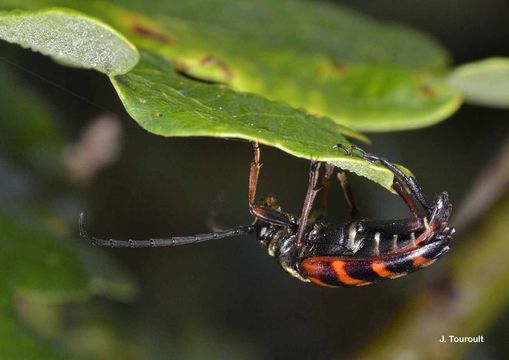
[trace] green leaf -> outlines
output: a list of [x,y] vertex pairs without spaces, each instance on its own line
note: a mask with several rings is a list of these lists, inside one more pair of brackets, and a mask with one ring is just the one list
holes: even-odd
[[305,111],[291,108],[282,103],[267,100],[254,94],[238,93],[221,86],[201,83],[184,78],[178,75],[167,61],[156,55],[142,51],[140,62],[132,71],[124,75],[112,78],[113,83],[128,112],[141,126],[152,133],[164,136],[203,136],[228,137],[252,140],[279,148],[295,156],[330,162],[369,178],[387,188],[391,188],[393,176],[386,169],[346,155],[334,146],[338,144],[348,145],[344,135],[362,138],[359,134],[335,123],[329,118],[312,116]]
[[[261,2],[248,12],[260,18],[257,37],[253,27],[241,25],[242,21],[227,22],[222,16],[215,25],[199,19],[191,19],[191,11],[183,11],[176,2],[173,7],[158,3],[157,13],[150,7],[142,6],[144,12],[137,13],[107,2],[61,1],[9,2],[32,8],[49,4],[67,5],[103,20],[123,33],[146,54],[141,64],[125,75],[111,78],[129,113],[148,131],[165,136],[198,136],[237,137],[275,146],[296,156],[327,161],[367,177],[387,188],[391,188],[393,175],[385,169],[348,156],[333,148],[336,144],[349,144],[343,135],[363,139],[362,135],[340,124],[347,123],[353,127],[379,131],[419,127],[436,122],[454,111],[459,104],[459,95],[445,86],[438,77],[432,77],[427,71],[441,68],[445,63],[445,52],[431,40],[416,32],[408,32],[397,26],[383,25],[350,12],[321,3],[315,5],[293,0],[283,0],[277,9],[286,9],[304,30],[302,39],[284,26],[270,26],[262,19],[270,12],[267,3]],[[270,99],[283,100],[297,107],[305,107],[315,114],[331,114],[335,119],[311,115],[305,111],[293,109],[284,103],[271,101],[245,92],[259,93]],[[389,33],[393,38],[409,40],[401,43],[423,43],[423,49],[409,51],[407,46],[389,40]],[[352,36],[345,44],[329,35],[336,33],[345,40]],[[218,9],[226,9],[228,2],[214,2]],[[220,82],[223,86],[205,85],[204,82]],[[83,21],[82,15],[74,13],[77,22]],[[186,79],[182,74],[202,81]],[[326,39],[314,44],[318,37]]]
[[254,2],[247,0],[230,1],[226,0],[194,0],[180,1],[154,0],[149,3],[138,0],[114,0],[110,2],[156,19],[168,16],[183,20],[191,27],[201,30],[223,31],[231,34],[226,39],[248,39],[258,45],[271,50],[289,49],[302,54],[310,53],[325,54],[344,63],[387,63],[399,65],[409,69],[424,70],[430,69],[441,70],[448,64],[448,54],[436,41],[424,33],[400,24],[393,24],[375,20],[343,6],[324,1],[283,0],[276,1],[260,0]]
[[138,60],[138,54],[135,47],[116,31],[103,23],[82,14],[66,9],[55,9],[41,10],[36,13],[17,11],[0,14],[0,38],[52,57],[57,61],[67,65],[92,69],[111,75],[121,74],[130,70]]
[[[429,37],[401,26],[387,25],[367,18],[341,7],[318,2],[287,0],[277,1],[236,2],[216,0],[212,2],[158,2],[155,7],[138,1],[116,1],[120,4],[126,3],[138,10],[138,14],[98,2],[94,11],[87,3],[88,10],[124,33],[138,46],[149,49],[171,60],[181,72],[198,79],[223,83],[238,91],[258,93],[270,99],[284,101],[292,106],[305,108],[310,112],[331,117],[335,121],[359,130],[384,131],[407,129],[428,126],[446,118],[458,108],[461,100],[458,92],[444,85],[441,78],[434,77],[431,72],[443,69],[447,61],[447,53]],[[287,24],[299,24],[298,31]],[[285,14],[285,22],[280,21],[280,14]]]
[[[137,0],[117,0],[118,6],[102,1],[9,1],[6,5],[32,8],[55,4],[76,9],[102,20],[119,30],[138,47],[149,49],[167,58],[182,72],[199,79],[227,84],[234,90],[257,93],[274,100],[284,101],[295,107],[302,107],[313,113],[329,116],[337,122],[360,130],[383,131],[406,129],[427,126],[444,119],[455,111],[460,103],[460,94],[446,86],[432,74],[445,68],[448,57],[446,51],[426,35],[406,27],[375,21],[345,8],[319,1],[281,0],[277,2],[262,0],[255,2],[244,0],[232,2],[224,0],[202,1],[157,1],[148,3]],[[280,21],[281,14],[285,14],[285,21]]]
[[481,105],[502,108],[509,108],[509,58],[491,58],[463,65],[456,68],[451,72],[448,81],[451,86],[462,92],[466,102]]
[[[342,7],[321,2],[286,0],[275,2],[266,0],[255,2],[214,0],[206,3],[195,1],[175,2],[159,1],[148,6],[141,2],[120,0],[117,4],[126,4],[138,10],[138,15],[120,10],[107,20],[130,37],[136,45],[149,48],[173,61],[182,72],[200,79],[225,83],[237,90],[257,93],[272,99],[284,101],[295,107],[302,107],[313,113],[329,116],[335,121],[358,130],[375,131],[403,130],[428,126],[444,119],[456,111],[461,101],[458,92],[446,86],[441,77],[434,77],[433,72],[443,70],[447,62],[447,54],[434,40],[419,32],[399,25],[385,24],[368,18]],[[285,21],[281,21],[280,14],[285,14]],[[299,24],[297,29],[287,24]]]

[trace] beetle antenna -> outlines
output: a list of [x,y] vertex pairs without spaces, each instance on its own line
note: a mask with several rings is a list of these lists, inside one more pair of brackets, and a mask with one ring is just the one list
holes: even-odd
[[142,240],[136,240],[130,239],[126,240],[104,239],[97,238],[91,235],[86,231],[84,223],[84,213],[82,212],[79,218],[79,225],[80,237],[94,245],[115,248],[140,248],[165,247],[183,245],[202,242],[215,239],[219,239],[239,236],[254,233],[254,225],[242,226],[217,232],[200,234],[189,236],[185,236],[166,238]]

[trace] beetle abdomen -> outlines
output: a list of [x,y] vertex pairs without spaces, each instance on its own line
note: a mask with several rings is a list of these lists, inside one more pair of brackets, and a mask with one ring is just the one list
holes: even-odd
[[408,250],[396,251],[378,256],[361,258],[352,256],[318,256],[306,258],[300,262],[299,269],[303,276],[307,278],[315,284],[329,287],[350,286],[364,286],[380,280],[397,278],[430,265],[449,250],[449,241],[443,240],[430,243],[420,247],[412,247]]

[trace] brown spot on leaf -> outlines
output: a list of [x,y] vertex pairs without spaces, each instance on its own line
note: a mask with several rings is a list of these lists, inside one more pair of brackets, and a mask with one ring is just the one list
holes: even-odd
[[133,31],[137,34],[141,36],[147,37],[157,41],[161,43],[168,44],[174,43],[174,38],[172,37],[168,34],[163,33],[150,28],[145,25],[139,24],[135,24],[133,27]]
[[190,79],[211,84],[229,84],[233,78],[233,71],[227,63],[212,55],[207,55],[197,59],[185,60],[178,61],[176,64],[176,71],[180,74]]
[[348,65],[336,60],[328,59],[317,67],[315,71],[315,76],[323,78],[333,76],[342,75],[348,71]]
[[346,72],[348,68],[348,65],[342,62],[335,60],[337,61],[332,61],[332,67],[336,73],[340,73],[341,74]]
[[233,73],[231,69],[228,65],[227,63],[212,55],[208,55],[204,57],[203,57],[200,62],[203,65],[217,65],[222,71],[226,80],[226,82],[230,82],[231,81],[233,77]]
[[436,93],[434,88],[428,83],[423,83],[419,86],[419,90],[425,97],[429,97],[430,98],[436,96]]

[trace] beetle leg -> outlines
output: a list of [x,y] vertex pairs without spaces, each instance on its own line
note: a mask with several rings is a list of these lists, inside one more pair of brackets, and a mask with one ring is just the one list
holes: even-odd
[[258,178],[261,165],[260,162],[260,151],[259,146],[256,141],[251,142],[253,154],[253,159],[250,166],[249,187],[249,208],[252,214],[256,216],[253,212],[256,194]]
[[[350,145],[349,147],[339,144],[336,147],[343,149],[347,154],[361,158],[372,163],[377,162],[384,166],[394,174],[395,178],[395,184],[398,180],[401,184],[400,189],[405,186],[423,207],[427,211],[429,211],[429,205],[420,187],[413,176],[409,176],[403,173],[404,172],[395,165],[384,158],[367,153],[362,149],[355,145]],[[407,196],[403,196],[404,191],[399,192],[396,185],[395,189],[403,198],[405,202],[413,213],[416,206],[409,205],[410,198]],[[353,153],[352,150],[358,151],[358,154]]]
[[323,212],[327,213],[329,196],[330,185],[332,181],[332,177],[334,170],[334,166],[329,164],[325,164],[325,170],[322,181],[322,182],[321,204]]
[[419,218],[419,213],[415,202],[406,189],[399,181],[395,181],[393,185],[393,187],[397,193],[401,196],[408,208],[415,218]]
[[353,193],[351,189],[351,187],[347,174],[345,171],[340,171],[337,173],[337,177],[340,183],[344,193],[346,201],[350,209],[351,217],[352,219],[356,219],[358,216],[358,209],[355,203]]
[[289,217],[284,213],[275,209],[265,206],[252,206],[251,212],[255,218],[261,221],[269,223],[273,225],[282,226],[294,226],[297,224]]
[[307,225],[308,220],[311,209],[317,193],[321,189],[317,189],[316,187],[318,180],[319,174],[319,170],[321,163],[317,161],[311,161],[309,173],[309,181],[308,188],[305,199],[304,203],[303,208],[299,222],[299,226],[295,242],[297,249],[302,248],[304,242],[303,240],[305,229]]
[[[356,219],[358,215],[358,209],[356,206],[350,184],[346,171],[340,171],[337,173],[337,177],[341,185],[348,206],[349,206],[351,217],[352,219]],[[332,181],[332,177],[334,170],[334,166],[329,164],[325,164],[325,171],[323,176],[322,185],[322,191],[321,195],[322,207],[323,212],[326,213],[328,208],[328,204],[329,196],[330,185]]]
[[385,159],[370,155],[373,160],[378,161],[383,165],[394,173],[399,179],[403,183],[404,183],[409,190],[419,202],[427,212],[429,209],[429,205],[427,200],[426,200],[422,190],[418,184],[413,176],[408,176],[403,173],[399,168]]
[[262,221],[275,225],[286,226],[291,225],[295,225],[293,221],[285,214],[269,206],[259,206],[255,205],[257,185],[261,166],[260,159],[260,150],[257,142],[253,141],[252,143],[253,159],[250,166],[249,185],[249,191],[248,195],[249,201],[249,209],[251,214],[256,218]]

